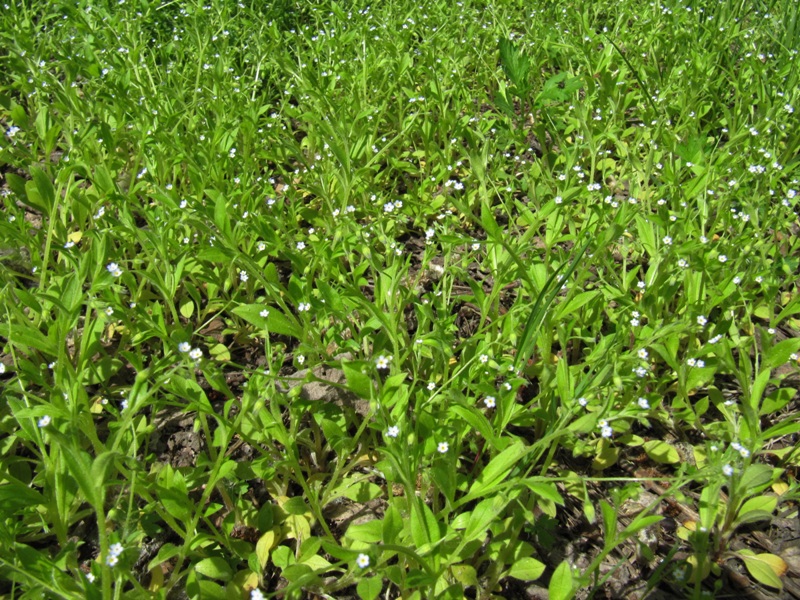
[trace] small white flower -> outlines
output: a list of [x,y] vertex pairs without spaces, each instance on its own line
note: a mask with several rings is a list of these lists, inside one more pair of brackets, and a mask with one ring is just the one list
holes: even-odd
[[606,426],[601,427],[601,436],[604,438],[611,438],[613,434],[613,429],[608,425],[604,425]]
[[198,360],[202,358],[203,354],[201,349],[197,348],[193,348],[189,353],[189,357],[194,360]]
[[383,355],[379,355],[375,361],[376,367],[380,370],[384,370],[389,368],[390,358]]
[[106,563],[109,567],[113,567],[118,564],[119,560],[117,556],[112,554],[106,557]]
[[494,408],[496,405],[496,401],[495,397],[491,396],[487,396],[484,400],[484,403],[487,408]]
[[297,361],[300,365],[304,364],[305,360],[305,356],[301,355],[298,355],[297,357]]
[[358,566],[363,569],[367,568],[370,564],[370,559],[368,555],[362,553],[358,555],[356,562]]
[[436,388],[436,384],[433,382],[429,382],[427,385],[427,389],[430,391],[432,391]]
[[125,411],[128,407],[128,401],[127,399],[123,399],[120,403],[120,411]]
[[116,544],[112,544],[109,548],[109,553],[112,555],[117,556],[121,555],[124,550],[124,548],[121,543],[114,543]]
[[386,435],[391,438],[395,438],[399,436],[399,427],[397,426],[390,426],[387,431]]
[[639,358],[643,360],[647,359],[649,355],[648,351],[646,349],[642,348],[637,353]]
[[688,358],[686,362],[688,366],[693,367],[695,367],[697,362],[696,359],[692,358]]
[[122,275],[122,271],[117,263],[113,262],[110,262],[106,267],[107,271],[113,275],[114,277],[118,277]]
[[257,588],[251,591],[250,600],[265,600],[265,598],[262,592]]
[[705,244],[708,242],[708,238],[704,235],[701,235],[699,239],[701,243]]
[[187,342],[182,342],[178,344],[178,350],[182,353],[186,353],[190,351],[191,347],[189,343]]
[[696,367],[699,368],[704,368],[705,366],[705,364],[703,360],[701,359],[697,359],[696,362]]
[[305,312],[309,311],[311,307],[310,303],[305,303],[301,302],[300,304],[299,302],[298,309],[297,307],[298,312]]
[[639,319],[635,318],[631,318],[633,319],[630,319],[630,324],[632,327],[636,327],[640,325],[640,323]]
[[41,428],[47,427],[51,422],[51,417],[48,415],[43,415],[38,421],[38,427]]
[[673,240],[672,239],[670,236],[666,236],[662,238],[662,242],[666,245],[668,246],[671,245]]
[[303,241],[299,241],[298,243],[297,241],[296,248],[297,250],[301,250],[305,249],[306,245]]
[[488,355],[484,354],[482,354],[479,356],[479,360],[481,364],[485,364],[487,363],[489,359]]
[[725,476],[729,477],[733,475],[734,471],[733,467],[729,464],[725,464],[722,468],[722,471]]
[[739,453],[742,458],[748,458],[750,455],[750,451],[745,448],[741,447],[743,448],[740,448]]
[[449,448],[449,444],[446,442],[439,442],[437,446],[437,450],[438,452],[443,454],[447,452]]
[[649,409],[650,407],[649,403],[647,399],[643,397],[639,397],[637,403],[641,409]]
[[240,270],[239,273],[239,278],[241,282],[245,282],[248,281],[249,277],[248,273],[244,270]]
[[6,371],[6,367],[4,363],[0,362],[0,375],[4,374]]
[[701,315],[699,315],[696,319],[697,324],[701,326],[705,326],[707,324],[707,320],[705,316]]
[[107,316],[109,316],[113,315],[114,311],[113,307],[109,306],[104,311]]
[[259,252],[263,252],[266,248],[266,243],[262,241],[260,241],[257,245],[257,251]]
[[735,276],[732,281],[734,284],[735,285],[739,285],[741,282],[741,277],[739,276]]
[[263,318],[267,318],[269,314],[269,310],[265,309],[262,309],[259,314]]
[[723,254],[721,255],[719,255],[718,259],[720,263],[724,263],[727,262],[727,256]]
[[96,579],[95,575],[91,572],[86,574],[86,580],[93,584]]
[[635,373],[638,377],[643,378],[647,376],[648,372],[646,368],[641,366],[637,367],[634,371]]
[[588,404],[588,402],[586,398],[584,397],[580,397],[577,401],[580,406],[582,407],[586,407]]

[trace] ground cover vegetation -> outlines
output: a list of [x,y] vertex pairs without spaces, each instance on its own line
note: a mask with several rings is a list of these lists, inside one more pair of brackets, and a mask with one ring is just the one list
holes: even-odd
[[6,598],[622,598],[799,597],[798,422],[800,148],[797,3],[681,0],[333,2],[8,0],[0,14],[0,163],[2,186],[0,229],[0,592]]

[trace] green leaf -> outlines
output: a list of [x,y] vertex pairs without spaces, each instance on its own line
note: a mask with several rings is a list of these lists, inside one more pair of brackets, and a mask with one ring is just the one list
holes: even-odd
[[601,293],[598,289],[577,294],[570,300],[567,303],[560,306],[556,316],[557,320],[562,320],[590,302]]
[[[302,329],[299,325],[293,318],[289,318],[277,309],[263,304],[242,304],[232,309],[232,312],[249,323],[261,329],[266,329],[271,332],[300,339],[302,336]],[[267,317],[262,316],[263,311],[267,311]]]
[[372,379],[369,374],[368,365],[365,361],[342,361],[342,367],[349,389],[360,397],[366,399],[370,399],[374,388]]
[[458,505],[462,505],[467,502],[478,498],[493,490],[500,483],[506,478],[522,456],[526,455],[528,448],[520,441],[518,441],[493,458],[478,476],[470,488],[466,496],[459,500]]
[[548,587],[549,595],[549,600],[570,600],[573,596],[573,580],[571,567],[569,561],[565,560],[558,566],[552,576]]
[[759,492],[758,488],[768,485],[773,480],[773,468],[763,464],[752,464],[746,468],[738,483],[739,489],[746,493]]
[[776,555],[767,553],[761,554],[756,554],[751,551],[745,550],[741,550],[737,554],[743,561],[749,573],[760,583],[777,589],[782,590],[783,584],[780,578],[788,570],[788,566],[782,558]]
[[766,352],[762,367],[772,369],[782,365],[788,362],[791,354],[796,353],[800,351],[800,338],[792,338],[781,341],[770,348]]
[[507,38],[503,38],[499,42],[500,61],[503,69],[507,76],[513,84],[515,88],[515,93],[519,96],[524,96],[529,92],[530,86],[529,78],[530,70],[530,59],[526,56]]
[[171,543],[165,543],[159,550],[157,554],[148,564],[147,569],[148,571],[180,554],[181,548]]
[[763,401],[759,412],[759,416],[762,416],[774,413],[782,409],[790,402],[797,392],[797,390],[790,388],[779,388],[767,396]]
[[662,464],[676,464],[680,462],[680,455],[675,447],[666,442],[657,440],[651,440],[644,443],[643,447],[648,456],[655,461]]
[[381,541],[383,537],[383,522],[376,519],[365,523],[354,523],[349,526],[345,535],[349,539],[372,544]]
[[382,523],[382,533],[381,538],[384,544],[391,544],[395,542],[398,536],[403,530],[403,521],[399,511],[394,505],[390,505],[388,509],[386,509]]
[[746,501],[741,507],[738,512],[736,520],[737,526],[746,523],[764,520],[770,520],[777,506],[777,496],[757,496]]
[[465,587],[477,586],[479,583],[476,570],[473,566],[465,564],[457,564],[450,567],[450,568],[454,578]]
[[461,545],[477,539],[484,539],[486,531],[504,509],[509,500],[499,494],[490,498],[485,499],[476,505],[470,514],[468,522],[462,538]]
[[509,570],[508,575],[512,577],[526,581],[532,581],[537,579],[542,575],[546,568],[544,564],[537,560],[531,557],[526,557],[518,560],[513,564]]
[[49,216],[53,209],[55,202],[55,190],[50,179],[42,169],[34,167],[31,170],[32,179],[38,192],[41,201],[44,208],[44,213]]
[[412,538],[416,547],[420,548],[430,543],[435,543],[439,541],[441,537],[441,530],[438,522],[435,516],[431,510],[423,500],[421,498],[416,504],[417,509],[411,511],[410,522]]
[[195,572],[210,578],[225,581],[232,579],[233,573],[228,563],[220,557],[210,557],[200,561],[194,565]]
[[373,600],[378,597],[382,589],[383,585],[382,577],[378,576],[373,576],[375,577],[362,578],[357,585],[357,593],[362,600]]

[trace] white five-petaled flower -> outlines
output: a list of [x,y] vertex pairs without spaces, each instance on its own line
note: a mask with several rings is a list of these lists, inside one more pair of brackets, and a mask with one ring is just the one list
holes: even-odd
[[300,304],[299,302],[298,309],[297,307],[298,312],[305,312],[309,311],[311,307],[310,303],[305,303],[301,302]]
[[114,262],[110,262],[106,267],[107,271],[115,277],[121,277],[122,271],[118,264]]
[[182,342],[178,344],[178,350],[182,353],[186,353],[190,351],[191,347],[189,343],[187,342]]
[[381,370],[388,369],[391,358],[383,355],[379,355],[375,361],[376,367]]
[[727,260],[727,256],[723,254],[721,255],[719,255],[718,259],[720,263],[725,263]]
[[647,399],[643,397],[640,397],[637,402],[640,408],[645,409],[649,409],[650,407],[649,403]]
[[429,391],[433,391],[436,387],[436,386],[435,382],[430,382],[427,384],[427,388]]
[[113,315],[114,311],[113,307],[110,306],[105,309],[105,313],[108,317],[109,316]]
[[86,579],[91,583],[93,583],[94,582],[96,578],[94,574],[90,572],[86,574]]
[[121,543],[113,543],[109,548],[109,553],[112,555],[117,556],[121,555],[124,550],[124,548]]
[[199,348],[193,348],[189,353],[189,357],[194,360],[198,360],[202,358],[203,354],[201,349]]
[[262,592],[257,588],[256,588],[251,591],[250,600],[264,600],[264,596]]
[[482,354],[479,356],[479,360],[481,364],[485,364],[487,363],[489,359],[488,355],[484,354]]
[[484,403],[487,408],[494,408],[496,405],[496,401],[495,397],[491,396],[487,396],[484,400]]
[[301,250],[305,249],[306,245],[303,241],[299,241],[298,243],[297,241],[296,248],[297,250]]
[[51,417],[48,415],[43,415],[38,421],[38,427],[41,428],[47,427],[51,422]]
[[649,354],[647,350],[643,348],[637,352],[637,353],[640,359],[645,360],[648,358]]
[[725,476],[729,477],[733,475],[734,471],[733,467],[729,464],[725,464],[722,468],[722,471]]
[[370,559],[368,555],[361,552],[357,557],[356,562],[359,567],[363,569],[367,568],[370,564]]
[[447,452],[449,448],[449,446],[448,442],[439,442],[437,446],[437,450],[438,452],[443,454]]
[[665,236],[662,238],[662,242],[666,245],[671,245],[673,240],[672,239],[670,236]]
[[262,309],[259,314],[260,314],[261,317],[266,318],[267,318],[269,314],[269,310],[265,309]]
[[697,324],[701,326],[705,326],[707,323],[707,319],[704,315],[699,315],[696,319]]
[[399,436],[399,431],[400,431],[398,426],[390,426],[387,430],[386,436],[391,438],[395,438]]
[[110,567],[114,567],[119,561],[118,557],[115,555],[111,554],[106,557],[106,564]]
[[6,372],[6,368],[5,364],[0,362],[0,375],[5,373]]
[[580,406],[582,407],[586,407],[588,404],[588,402],[586,398],[584,397],[580,397],[577,401]]
[[239,278],[241,282],[247,282],[249,278],[249,276],[247,272],[243,270],[239,270]]

